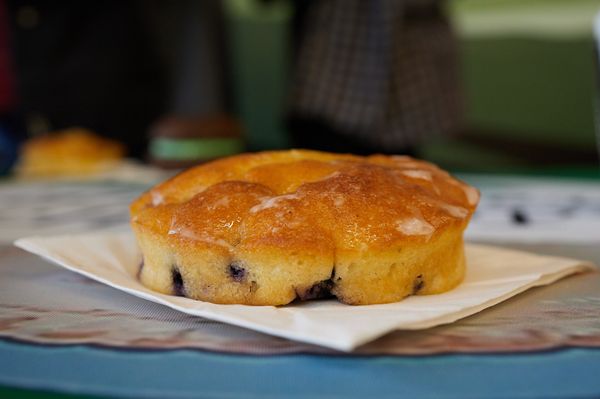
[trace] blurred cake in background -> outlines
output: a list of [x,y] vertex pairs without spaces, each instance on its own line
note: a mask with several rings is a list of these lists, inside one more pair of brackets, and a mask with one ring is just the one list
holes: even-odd
[[186,168],[209,160],[242,152],[244,148],[242,136],[242,129],[239,123],[231,117],[223,115],[204,117],[191,117],[171,116],[161,119],[150,130],[149,159],[152,164],[167,169],[175,169]]
[[33,138],[24,143],[20,152],[20,157],[16,169],[17,177],[55,177],[84,176],[107,171],[117,166],[125,154],[125,147],[119,142],[101,137],[87,129],[76,127]]

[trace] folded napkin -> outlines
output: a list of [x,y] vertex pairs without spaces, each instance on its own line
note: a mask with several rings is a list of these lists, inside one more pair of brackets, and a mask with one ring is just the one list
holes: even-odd
[[131,233],[104,232],[80,235],[24,238],[16,241],[15,245],[73,271],[138,297],[162,304],[182,312],[259,331],[265,333],[345,351],[349,351],[396,329],[418,330],[452,322],[492,306],[532,287],[549,284],[567,275],[591,269],[593,265],[588,262],[556,257],[542,256],[483,245],[467,244],[467,274],[463,283],[453,290],[442,294],[410,297],[400,302],[380,305],[352,306],[342,304],[335,300],[323,300],[295,303],[283,307],[232,305],[221,305],[157,293],[143,286],[135,277],[142,257]]

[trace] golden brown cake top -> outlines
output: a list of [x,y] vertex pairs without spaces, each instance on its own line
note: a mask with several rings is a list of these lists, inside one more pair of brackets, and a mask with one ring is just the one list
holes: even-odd
[[366,157],[301,150],[292,150],[244,154],[222,159],[192,168],[157,186],[140,196],[131,206],[132,222],[158,233],[211,246],[234,247],[238,245],[300,248],[332,246],[338,250],[354,250],[381,249],[403,242],[427,242],[432,236],[452,227],[465,228],[479,201],[479,192],[432,164],[404,156],[373,155]]

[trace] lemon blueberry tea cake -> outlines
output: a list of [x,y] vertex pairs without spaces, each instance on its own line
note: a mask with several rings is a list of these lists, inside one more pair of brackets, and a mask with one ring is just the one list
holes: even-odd
[[139,276],[143,284],[156,291],[222,304],[285,305],[298,298],[302,300],[333,296],[342,302],[355,305],[387,303],[401,300],[409,295],[442,293],[460,284],[465,272],[463,233],[479,200],[478,191],[431,164],[408,157],[375,155],[366,157],[300,150],[245,154],[224,158],[192,168],[153,188],[136,199],[131,206],[131,224],[143,255],[143,261]]

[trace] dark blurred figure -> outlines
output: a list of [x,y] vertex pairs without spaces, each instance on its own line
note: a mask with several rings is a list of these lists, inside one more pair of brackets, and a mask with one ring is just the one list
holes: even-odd
[[15,96],[15,83],[8,24],[9,17],[4,0],[0,0],[0,176],[9,171],[16,159],[18,146],[19,132],[23,130],[19,124],[19,120],[15,116],[16,99]]
[[119,139],[127,145],[131,155],[140,156],[145,150],[146,128],[161,114],[165,106],[166,79],[159,55],[152,45],[147,27],[134,1],[0,0],[0,7],[4,8],[7,18],[14,76],[14,105],[11,117],[21,119],[29,135],[76,126],[83,126],[105,136]]
[[457,64],[457,44],[447,20],[442,11],[442,2],[438,0],[324,0],[312,1],[298,0],[295,28],[297,43],[289,125],[294,146],[357,153],[413,153],[416,145],[435,136],[452,134],[461,126],[463,111]]

